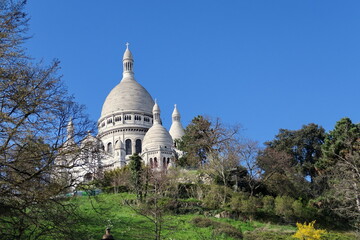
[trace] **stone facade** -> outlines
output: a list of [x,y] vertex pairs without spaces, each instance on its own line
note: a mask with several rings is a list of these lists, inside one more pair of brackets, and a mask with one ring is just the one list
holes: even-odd
[[[184,130],[180,121],[180,114],[175,105],[175,108],[172,116],[173,120],[170,133],[161,125],[160,109],[147,90],[136,81],[134,75],[134,60],[131,52],[127,45],[125,52],[123,56],[123,76],[121,81],[109,93],[103,105],[101,115],[98,121],[98,134],[96,138],[90,135],[82,141],[92,142],[98,149],[101,154],[101,158],[97,160],[98,168],[103,170],[107,170],[125,166],[129,161],[131,154],[138,153],[143,159],[144,163],[156,169],[165,169],[174,165],[175,155],[179,154],[174,145],[174,140],[182,137]],[[73,128],[72,123],[69,123],[68,132],[68,140],[72,138]],[[86,176],[90,174],[85,171],[78,171],[78,175]]]

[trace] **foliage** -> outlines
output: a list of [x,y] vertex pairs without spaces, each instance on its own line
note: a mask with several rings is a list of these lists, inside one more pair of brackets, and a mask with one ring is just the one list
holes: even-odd
[[262,206],[264,207],[262,207],[265,212],[270,213],[274,213],[275,205],[275,201],[274,197],[267,195],[262,198]]
[[131,174],[129,169],[128,166],[126,166],[122,168],[112,169],[114,170],[105,171],[102,179],[98,180],[98,183],[105,192],[111,192],[116,193],[129,191],[131,184],[129,178],[130,180],[130,174]]
[[344,118],[336,123],[334,130],[329,132],[322,147],[323,153],[323,157],[317,166],[322,170],[323,175],[322,175],[327,191],[324,195],[326,202],[325,207],[333,211],[343,218],[348,220],[355,228],[360,229],[360,173],[360,128],[359,124],[353,124],[349,118]]
[[299,130],[294,130],[280,129],[278,135],[276,135],[274,140],[266,143],[267,146],[273,149],[280,151],[284,151],[292,157],[292,162],[295,166],[299,166],[299,169],[304,176],[309,176],[312,182],[312,179],[317,176],[315,165],[322,153],[321,148],[325,138],[325,131],[322,127],[312,123],[311,124],[305,125]]
[[294,199],[288,196],[279,196],[275,198],[275,213],[280,216],[283,217],[284,220],[288,222],[291,218],[293,215],[293,211],[292,206],[294,202]]
[[304,223],[305,224],[297,223],[296,224],[298,229],[296,233],[292,236],[295,238],[302,240],[317,240],[321,239],[321,235],[322,235],[327,232],[325,230],[317,229],[317,231],[314,227],[315,221],[313,221],[308,224]]
[[[262,181],[266,184],[269,191],[277,195],[288,195],[297,198],[309,198],[317,196],[321,193],[322,187],[318,185],[319,181],[315,181],[319,174],[317,170],[316,165],[322,155],[321,147],[324,141],[325,135],[325,131],[322,127],[312,123],[304,126],[298,130],[294,130],[280,129],[274,140],[265,143],[266,147],[264,151],[260,155],[258,159],[258,163],[260,167],[264,172]],[[279,182],[283,183],[281,188],[277,187]]]
[[266,186],[267,191],[275,195],[286,195],[291,196],[295,198],[302,197],[306,197],[309,190],[309,183],[301,176],[293,165],[293,161],[291,155],[283,151],[279,151],[268,147],[261,152],[258,157],[257,162],[258,166],[263,170],[263,175],[262,173],[261,180],[262,184]]
[[209,187],[211,188],[206,192],[205,197],[203,200],[203,203],[204,207],[211,209],[219,209],[226,204],[230,200],[232,191],[228,188],[227,187],[213,184]]
[[138,200],[143,201],[146,197],[148,181],[148,170],[143,168],[142,164],[142,160],[140,156],[136,153],[130,157],[130,160],[129,167],[131,174],[131,181],[133,188],[137,195]]
[[360,137],[360,128],[359,124],[355,124],[348,118],[344,118],[339,121],[335,124],[334,130],[330,131],[326,136],[324,144],[322,146],[322,150],[323,156],[317,164],[316,166],[320,169],[324,171],[324,170],[329,169],[334,166],[337,161],[339,157],[343,157],[348,154],[358,149],[357,145]]

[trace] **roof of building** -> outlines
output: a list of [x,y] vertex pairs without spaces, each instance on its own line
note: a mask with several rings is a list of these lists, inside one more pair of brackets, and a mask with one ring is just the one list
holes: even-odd
[[[160,147],[166,147],[170,150],[173,144],[173,141],[171,136],[167,130],[161,125],[160,114],[160,109],[157,103],[155,103],[153,110],[154,117],[154,121],[153,125],[148,131],[144,137],[142,147],[144,151],[150,150],[155,148],[156,149]],[[155,114],[159,114],[159,118],[157,121]]]
[[[143,112],[147,114],[151,114],[154,105],[154,101],[148,91],[140,84],[136,81],[132,72],[132,64],[129,71],[124,69],[123,73],[123,77],[120,83],[114,87],[108,95],[104,103],[102,108],[101,117],[118,112],[130,111]],[[133,62],[133,58],[131,53],[127,46],[123,58],[123,63],[129,62]]]
[[185,134],[184,129],[180,121],[180,118],[181,116],[177,108],[176,104],[175,104],[173,113],[172,114],[172,124],[170,128],[169,132],[173,140],[178,139],[180,139]]

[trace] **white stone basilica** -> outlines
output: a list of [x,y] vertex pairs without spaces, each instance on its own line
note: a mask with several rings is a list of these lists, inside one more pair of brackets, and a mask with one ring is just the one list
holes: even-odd
[[[158,170],[169,168],[175,164],[175,157],[179,152],[174,145],[174,140],[181,138],[184,134],[184,130],[180,120],[180,114],[175,104],[175,106],[172,116],[172,124],[169,133],[162,125],[159,105],[153,99],[146,89],[137,82],[134,77],[134,59],[127,45],[123,58],[123,76],[121,81],[109,93],[103,105],[101,115],[98,121],[98,134],[97,139],[89,134],[81,143],[84,146],[89,143],[101,153],[100,159],[85,160],[93,168],[96,165],[103,170],[108,170],[125,166],[129,162],[131,154],[138,153],[146,165]],[[80,181],[89,179],[94,174],[90,174],[90,166],[75,170],[77,176],[81,179]],[[74,137],[72,135],[74,126],[71,121],[68,126],[68,141]]]

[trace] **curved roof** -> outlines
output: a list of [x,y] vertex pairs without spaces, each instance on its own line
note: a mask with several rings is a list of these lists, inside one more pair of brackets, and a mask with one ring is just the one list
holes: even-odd
[[170,135],[171,135],[173,140],[182,138],[183,137],[185,133],[182,125],[181,122],[177,121],[173,122],[169,131]]
[[144,137],[142,147],[144,151],[149,150],[153,148],[159,148],[159,146],[164,147],[166,146],[170,150],[173,144],[173,142],[172,138],[167,130],[160,124],[154,124],[148,131]]
[[136,80],[129,78],[124,78],[118,85],[114,87],[108,95],[104,103],[102,108],[101,117],[117,112],[130,111],[138,111],[150,114],[152,113],[152,109],[154,105],[154,102],[151,96],[145,88],[139,84]]

